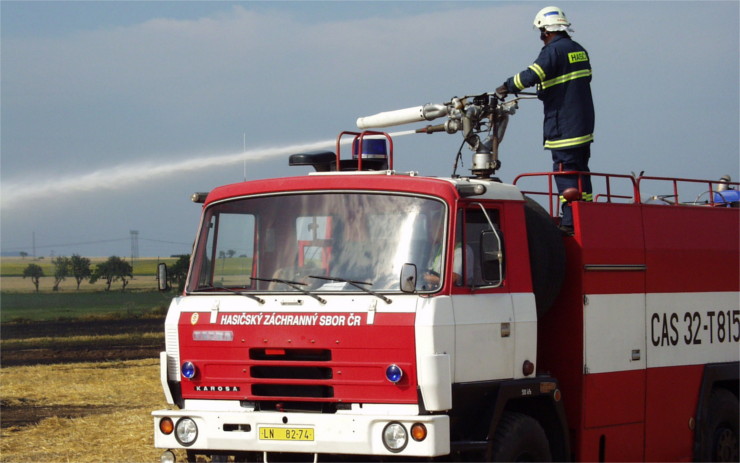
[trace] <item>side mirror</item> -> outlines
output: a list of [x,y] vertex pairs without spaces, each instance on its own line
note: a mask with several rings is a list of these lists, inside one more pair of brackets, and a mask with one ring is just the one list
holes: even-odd
[[165,263],[159,263],[157,270],[158,289],[163,292],[169,290],[170,288],[168,277],[167,267]]
[[492,230],[481,231],[480,242],[481,275],[484,281],[500,284],[502,278],[503,262],[503,258],[500,239],[498,235]]
[[409,263],[404,263],[401,269],[400,278],[400,288],[402,292],[407,293],[414,293],[416,290],[417,274],[417,270],[416,265]]

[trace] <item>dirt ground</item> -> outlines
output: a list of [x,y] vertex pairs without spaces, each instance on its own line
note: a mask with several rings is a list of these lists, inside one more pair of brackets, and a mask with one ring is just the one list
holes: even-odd
[[[4,340],[72,336],[91,336],[163,332],[164,320],[158,316],[151,318],[132,318],[128,319],[52,321],[25,323],[4,323],[0,325],[0,338]],[[9,366],[114,360],[128,360],[158,357],[163,345],[127,345],[120,346],[111,345],[72,349],[31,349],[13,350],[3,349],[0,353],[0,365]]]
[[[3,349],[0,353],[0,366],[5,367],[16,366],[62,364],[73,362],[94,362],[156,358],[164,348],[163,343],[156,342],[151,344],[141,344],[111,345],[57,349],[53,348]],[[132,333],[148,333],[163,331],[163,318],[144,318],[135,319],[72,321],[57,321],[26,323],[9,323],[0,325],[0,336],[3,340],[54,337]],[[0,399],[1,416],[0,425],[4,428],[33,425],[48,417],[71,418],[107,413],[113,410],[114,406],[43,406],[32,403],[25,403],[21,400],[11,401]]]

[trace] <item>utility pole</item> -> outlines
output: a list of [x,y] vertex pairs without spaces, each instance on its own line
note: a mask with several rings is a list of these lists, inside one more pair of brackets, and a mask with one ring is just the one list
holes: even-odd
[[139,257],[138,242],[138,237],[139,231],[135,230],[130,230],[131,244],[131,260],[132,272],[133,274],[134,259]]

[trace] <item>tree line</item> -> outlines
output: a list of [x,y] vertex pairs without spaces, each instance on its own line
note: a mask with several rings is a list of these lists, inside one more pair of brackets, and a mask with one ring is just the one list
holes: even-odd
[[[79,290],[82,282],[87,281],[92,284],[100,280],[105,282],[105,291],[110,291],[112,284],[121,281],[121,291],[125,291],[126,286],[133,277],[133,266],[118,256],[111,256],[107,260],[92,267],[90,259],[73,253],[72,257],[60,256],[52,259],[54,284],[51,290],[59,291],[60,283],[70,277],[76,281],[76,289]],[[189,264],[190,255],[179,255],[177,260],[168,271],[168,278],[171,285],[181,290],[184,286]],[[29,278],[34,285],[37,293],[39,289],[40,279],[45,276],[42,267],[31,262],[23,271],[23,278]]]

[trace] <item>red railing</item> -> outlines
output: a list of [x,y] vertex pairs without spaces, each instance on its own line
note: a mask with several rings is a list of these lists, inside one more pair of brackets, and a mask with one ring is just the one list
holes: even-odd
[[362,144],[364,137],[368,136],[379,135],[384,136],[388,141],[388,169],[393,170],[393,141],[390,135],[386,132],[368,131],[359,132],[343,131],[338,135],[336,145],[336,162],[337,170],[340,170],[341,161],[341,155],[340,151],[341,139],[344,135],[353,135],[355,136],[352,142],[352,147],[356,147],[358,151],[357,153],[352,153],[357,155],[357,170],[362,171]]
[[[579,198],[583,188],[583,180],[586,176],[591,178],[594,202],[627,202],[639,204],[660,204],[676,206],[698,205],[715,207],[727,205],[729,201],[717,200],[715,194],[722,194],[719,190],[720,186],[730,188],[734,190],[740,189],[740,183],[720,180],[705,180],[678,178],[626,175],[573,171],[551,172],[521,174],[514,179],[513,184],[516,185],[525,179],[540,178],[547,180],[547,189],[531,190],[522,189],[522,193],[534,197],[543,195],[548,202],[550,215],[555,216],[559,215],[561,205],[555,181],[556,176],[578,176],[578,182]],[[657,182],[661,185],[670,184],[671,194],[643,196],[641,190],[643,182]],[[687,192],[679,198],[679,187],[687,188],[687,185],[704,187],[697,190],[701,192],[694,197],[693,201],[686,200]],[[599,179],[603,179],[603,192],[596,193]],[[619,193],[614,191],[616,182],[624,185]]]

